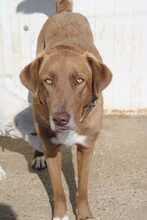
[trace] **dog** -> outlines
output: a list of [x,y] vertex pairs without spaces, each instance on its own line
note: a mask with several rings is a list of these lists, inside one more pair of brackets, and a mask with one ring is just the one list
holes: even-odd
[[58,0],[56,4],[57,13],[46,21],[39,35],[37,45],[37,54],[36,59],[24,68],[20,75],[21,82],[32,94],[32,108],[36,132],[40,137],[44,144],[43,149],[52,185],[54,200],[53,220],[68,220],[66,200],[61,179],[61,154],[60,150],[62,145],[70,146],[75,145],[77,149],[78,181],[78,188],[76,198],[76,214],[78,220],[94,219],[88,201],[88,180],[89,166],[96,140],[97,139],[102,125],[103,107],[103,101],[102,92],[110,83],[112,78],[112,74],[109,68],[104,64],[100,55],[94,44],[93,36],[87,19],[81,14],[72,12],[72,6],[73,2],[70,0]]

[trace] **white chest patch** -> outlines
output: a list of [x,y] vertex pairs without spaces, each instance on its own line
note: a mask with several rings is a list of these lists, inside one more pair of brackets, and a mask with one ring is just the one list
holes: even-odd
[[74,131],[62,131],[64,132],[57,133],[56,137],[53,137],[51,140],[52,143],[55,144],[61,144],[69,146],[76,144],[78,144],[85,145],[86,143],[86,136],[82,135],[80,135]]

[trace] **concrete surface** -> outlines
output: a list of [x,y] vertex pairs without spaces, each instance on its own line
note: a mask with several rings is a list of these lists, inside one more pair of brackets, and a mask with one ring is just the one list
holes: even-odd
[[[89,198],[93,212],[97,220],[98,220],[99,216],[101,220],[147,220],[147,117],[115,117],[105,117],[103,129],[96,146],[91,166],[91,171],[89,181]],[[51,220],[51,207],[52,199],[51,188],[48,176],[46,171],[39,173],[35,173],[31,170],[29,165],[32,157],[32,148],[22,140],[14,140],[10,138],[0,137],[0,165],[5,171],[7,176],[0,181],[0,220]],[[66,183],[65,186],[67,197],[71,196],[72,203],[74,207],[73,195],[75,190],[75,184],[73,180],[73,168],[71,163],[72,157],[69,151],[64,152],[63,166],[64,173],[70,187],[70,194],[68,192]],[[72,209],[69,201],[69,206],[70,220],[74,219],[71,209]]]

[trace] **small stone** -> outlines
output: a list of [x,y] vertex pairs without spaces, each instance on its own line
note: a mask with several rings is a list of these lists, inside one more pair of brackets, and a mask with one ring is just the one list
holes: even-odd
[[23,29],[25,30],[23,31],[28,31],[29,30],[29,26],[28,25],[24,25]]
[[0,165],[0,180],[1,180],[5,178],[6,178],[6,173],[2,168]]

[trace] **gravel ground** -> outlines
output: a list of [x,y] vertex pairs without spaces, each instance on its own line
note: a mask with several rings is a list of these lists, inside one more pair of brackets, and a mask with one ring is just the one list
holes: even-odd
[[[102,131],[97,143],[91,165],[91,169],[89,181],[89,198],[92,209],[96,219],[107,220],[147,220],[147,117],[123,117],[111,116],[105,117]],[[30,165],[33,153],[31,147],[22,140],[18,139],[16,140],[6,137],[0,137],[0,165],[6,173],[6,177],[0,180],[0,220],[51,220],[51,213],[52,195],[50,181],[46,171],[36,173],[31,170]],[[73,159],[70,151],[64,151],[63,164],[63,178],[69,206],[69,212],[70,220],[75,220],[72,210],[72,206],[74,209],[74,194],[75,188],[73,167],[71,161],[75,159],[75,151],[73,148]]]

